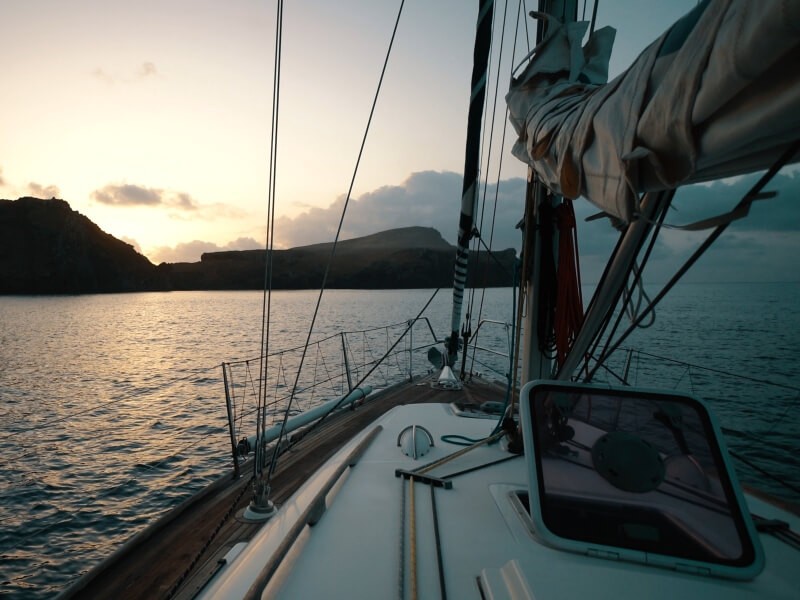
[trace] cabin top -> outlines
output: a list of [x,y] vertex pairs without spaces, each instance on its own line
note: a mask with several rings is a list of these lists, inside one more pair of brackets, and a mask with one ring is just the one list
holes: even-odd
[[[493,433],[498,418],[465,413],[450,403],[398,406],[368,426],[299,489],[253,539],[232,549],[220,570],[200,597],[412,597],[412,590],[421,597],[495,598],[572,597],[589,593],[596,597],[620,597],[636,592],[653,598],[700,597],[721,593],[726,597],[791,597],[800,584],[800,573],[790,567],[797,551],[772,537],[753,542],[754,549],[762,543],[770,554],[765,572],[746,581],[702,575],[695,552],[698,546],[718,555],[714,575],[727,575],[723,571],[747,554],[746,541],[739,540],[739,551],[728,543],[728,532],[685,533],[690,524],[703,519],[699,513],[683,518],[670,503],[650,512],[624,508],[625,519],[587,513],[639,543],[652,543],[664,526],[665,540],[690,557],[670,557],[671,563],[633,560],[622,551],[608,551],[608,544],[578,539],[581,550],[554,542],[553,530],[569,541],[577,541],[553,525],[553,515],[545,515],[549,529],[544,531],[535,507],[540,502],[538,476],[531,478],[536,459],[526,438],[526,456],[510,453],[505,442],[480,444],[468,451],[447,441],[482,440]],[[599,440],[595,419],[585,419],[585,406],[575,405],[563,425],[576,430],[554,446],[543,443],[538,465],[546,464],[562,444],[570,450],[556,461],[592,474],[593,483],[611,488],[615,494],[660,494],[657,487],[668,485],[672,495],[695,494],[692,510],[718,515],[722,511],[712,493],[685,490],[701,480],[676,484],[672,466],[665,465],[656,488],[636,492],[622,488],[639,485],[636,473],[623,486],[611,484],[598,468],[587,469],[580,464],[590,460],[579,438],[587,433]],[[782,518],[798,529],[800,520],[758,500],[747,498],[751,510],[768,519]],[[564,494],[547,467],[540,470],[545,474],[545,504]],[[688,433],[691,412],[686,412],[686,441],[693,449],[698,441]],[[682,446],[668,425],[663,425],[676,449]],[[587,507],[575,505],[575,491],[571,489],[573,517]],[[709,471],[707,484],[714,487],[720,474]],[[646,471],[652,461],[645,457],[636,468]],[[678,472],[694,473],[680,460]],[[652,556],[663,556],[658,552],[630,549]],[[664,405],[663,412],[677,419],[672,409]],[[523,400],[523,420],[530,416]],[[689,537],[695,543],[682,550]]]

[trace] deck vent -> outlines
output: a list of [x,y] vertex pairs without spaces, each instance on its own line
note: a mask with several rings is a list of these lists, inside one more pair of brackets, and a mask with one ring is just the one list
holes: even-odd
[[402,453],[416,460],[418,458],[426,455],[434,443],[433,437],[427,429],[419,425],[410,425],[403,429],[398,437],[397,444],[401,449]]

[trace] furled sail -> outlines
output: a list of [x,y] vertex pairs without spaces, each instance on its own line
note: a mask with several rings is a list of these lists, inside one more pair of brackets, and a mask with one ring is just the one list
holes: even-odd
[[513,82],[506,99],[518,137],[513,153],[531,166],[550,189],[569,198],[586,197],[605,212],[627,223],[638,213],[638,193],[675,188],[680,185],[731,176],[769,167],[790,143],[800,139],[800,0],[757,2],[749,0],[709,0],[698,5],[644,51],[627,71],[605,84],[614,31],[606,27],[593,33],[582,49],[587,23],[562,24],[548,16],[547,32],[524,71]]

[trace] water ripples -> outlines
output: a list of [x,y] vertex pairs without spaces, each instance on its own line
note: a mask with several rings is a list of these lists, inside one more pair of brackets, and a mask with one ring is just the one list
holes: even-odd
[[[0,362],[4,367],[0,374],[0,595],[35,599],[53,596],[151,521],[231,469],[230,446],[220,363],[259,356],[261,292],[182,292],[68,297],[0,298]],[[790,386],[798,384],[800,359],[793,337],[800,328],[800,312],[785,314],[799,291],[796,285],[766,289],[721,290],[721,286],[696,286],[660,310],[655,328],[635,334],[630,344],[658,354],[717,369],[746,368],[753,377],[775,376]],[[714,373],[637,357],[632,373],[638,386],[672,388],[701,393],[716,407],[732,447],[761,466],[773,467],[776,461],[797,472],[799,425],[793,413],[799,398],[790,391],[757,391],[761,387],[732,382]],[[340,323],[350,331],[414,316],[432,293],[426,289],[396,292],[330,291],[321,307],[319,336],[335,334]],[[294,347],[305,338],[305,327],[316,300],[316,292],[282,292],[274,295],[273,349]],[[332,379],[327,391],[308,391],[292,412],[341,393],[340,369],[320,355],[309,353],[306,367]],[[296,359],[288,356],[271,364],[269,395],[281,398],[292,388]],[[252,383],[244,373],[248,367],[256,378],[259,364],[250,363],[233,382],[237,419],[247,422],[255,418],[241,401]],[[390,340],[365,335],[348,340],[351,350],[376,358],[384,352]],[[510,295],[507,290],[490,290],[487,317],[511,320]],[[450,296],[440,293],[428,315],[437,333],[449,329]],[[400,378],[408,367],[408,355],[400,354],[373,374],[380,382]],[[508,340],[503,331],[486,329],[481,345],[507,352]],[[741,309],[747,295],[783,318]],[[487,361],[486,371],[501,377],[507,372],[501,358]],[[423,350],[413,369],[426,369]],[[755,337],[758,342],[743,348],[743,336]],[[736,303],[723,303],[726,292],[737,298]],[[421,333],[414,333],[414,345],[423,344]],[[330,343],[342,353],[339,336]],[[744,469],[743,479],[759,481]]]

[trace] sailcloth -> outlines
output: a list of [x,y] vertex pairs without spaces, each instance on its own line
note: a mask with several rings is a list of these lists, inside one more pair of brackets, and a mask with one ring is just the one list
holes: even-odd
[[548,19],[547,33],[523,72],[513,82],[506,99],[518,138],[512,153],[531,166],[550,189],[569,198],[586,197],[605,212],[627,223],[637,216],[639,194],[768,168],[790,143],[800,139],[800,0],[709,0],[698,5],[644,51],[626,71],[607,84],[607,68],[615,32],[609,28],[600,29],[581,47],[587,24],[583,22],[564,24],[538,13],[534,16]]

